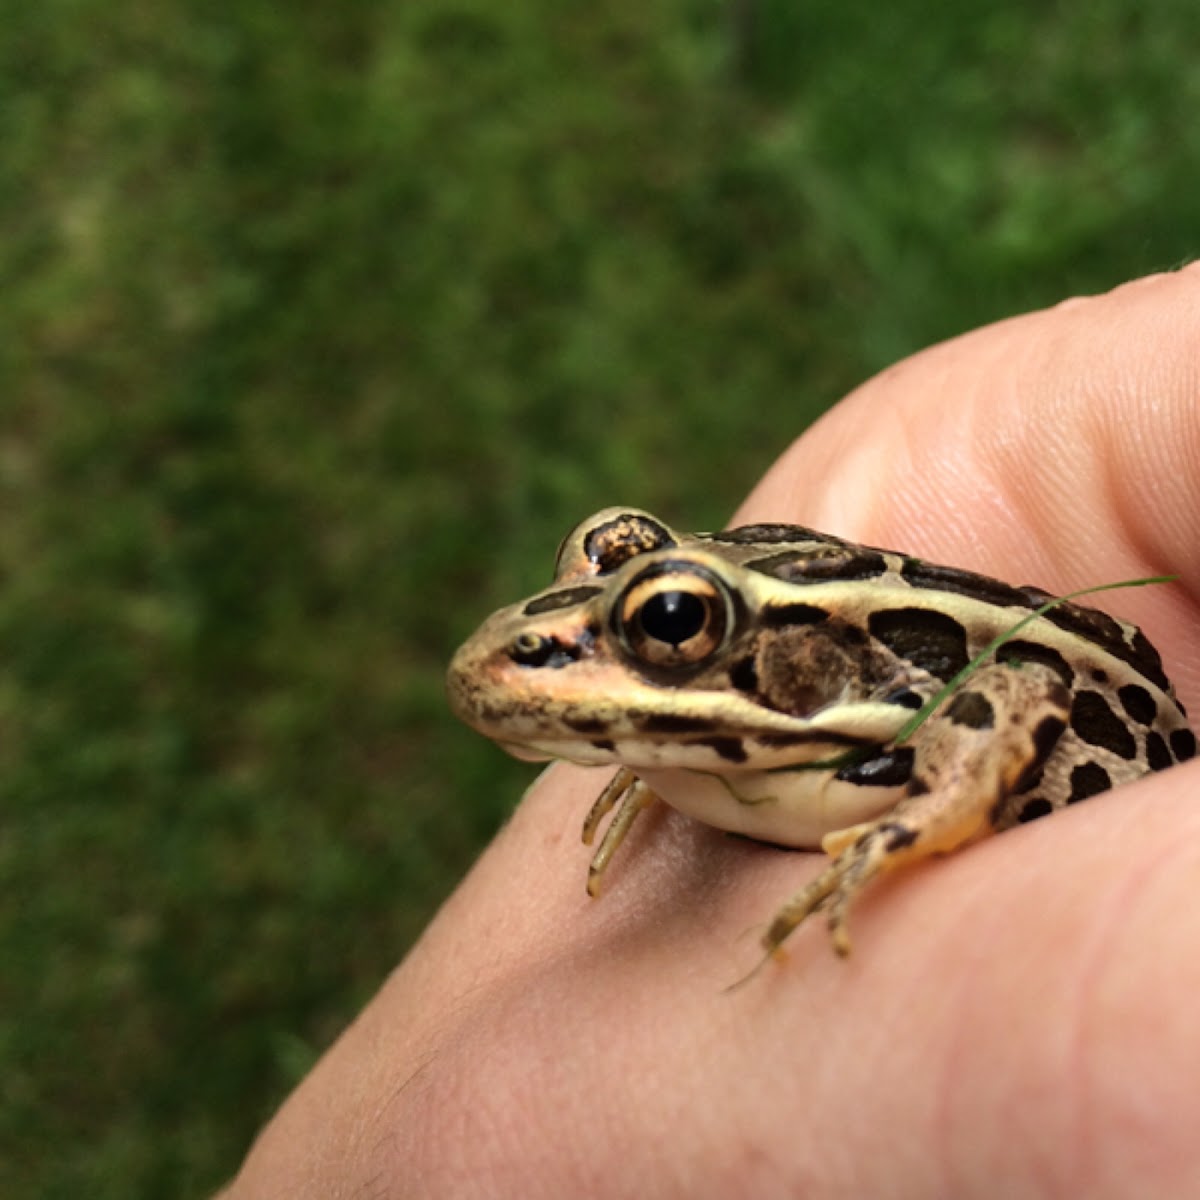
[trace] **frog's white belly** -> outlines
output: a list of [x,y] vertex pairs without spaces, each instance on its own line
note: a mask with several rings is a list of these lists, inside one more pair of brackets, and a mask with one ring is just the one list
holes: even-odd
[[723,830],[780,845],[797,848],[818,848],[825,833],[872,819],[891,808],[903,793],[902,787],[869,787],[842,782],[826,771],[742,772],[725,777],[680,769],[638,770],[637,774],[662,800],[686,815]]

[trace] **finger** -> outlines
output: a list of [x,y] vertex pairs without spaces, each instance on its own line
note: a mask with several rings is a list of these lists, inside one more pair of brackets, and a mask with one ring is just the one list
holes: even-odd
[[1094,601],[1142,625],[1163,650],[1184,701],[1200,706],[1200,640],[1188,635],[1200,619],[1200,311],[1200,267],[1194,266],[987,327],[925,351],[870,380],[789,448],[742,507],[738,519],[796,519],[838,534],[1059,592],[1090,584],[1171,572],[1182,576],[1173,588],[1147,588]]

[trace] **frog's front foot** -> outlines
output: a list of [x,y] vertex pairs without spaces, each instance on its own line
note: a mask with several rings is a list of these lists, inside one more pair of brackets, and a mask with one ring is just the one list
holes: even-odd
[[613,855],[622,842],[639,814],[655,801],[655,794],[630,770],[622,768],[615,775],[599,796],[586,817],[582,831],[582,840],[585,845],[591,845],[602,820],[616,806],[617,810],[588,868],[587,891],[593,898],[599,895],[603,876]]

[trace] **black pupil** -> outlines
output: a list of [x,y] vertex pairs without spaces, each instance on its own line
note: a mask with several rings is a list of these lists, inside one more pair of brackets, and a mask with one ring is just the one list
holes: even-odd
[[706,605],[695,594],[685,591],[666,591],[653,596],[642,606],[640,620],[643,631],[650,637],[673,646],[678,646],[703,630],[706,624],[707,612]]

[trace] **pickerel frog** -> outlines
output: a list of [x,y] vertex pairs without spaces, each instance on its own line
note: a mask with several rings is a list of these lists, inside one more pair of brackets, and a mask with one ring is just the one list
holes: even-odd
[[1089,607],[1064,603],[1035,618],[954,688],[910,737],[897,739],[913,716],[983,649],[1051,598],[1045,593],[789,525],[762,524],[709,534],[682,535],[645,512],[612,507],[583,522],[562,542],[552,587],[489,618],[457,653],[449,669],[449,694],[458,716],[520,758],[621,766],[584,821],[584,841],[590,844],[604,816],[617,809],[592,861],[587,890],[596,895],[602,874],[638,814],[657,799],[717,828],[790,847],[822,847],[832,861],[777,913],[762,941],[773,952],[807,915],[824,910],[836,951],[848,953],[847,906],[870,881],[886,872],[960,847],[1194,756],[1197,743],[1153,646],[1137,628]]

